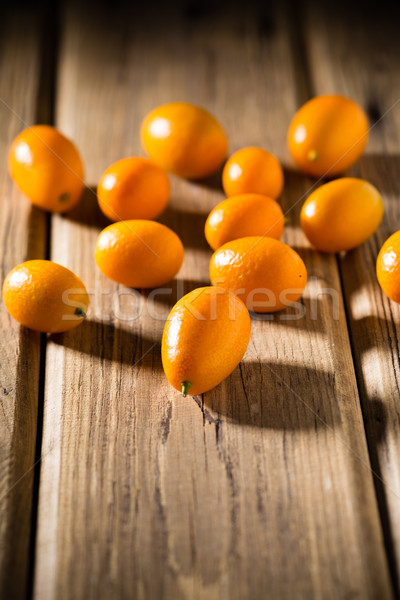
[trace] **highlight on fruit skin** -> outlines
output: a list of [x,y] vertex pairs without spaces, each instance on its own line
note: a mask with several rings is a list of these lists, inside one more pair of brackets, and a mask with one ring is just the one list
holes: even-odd
[[290,152],[295,163],[305,173],[318,177],[332,177],[342,173],[348,169],[361,157],[368,139],[369,125],[368,118],[364,110],[357,103],[350,99],[339,95],[323,95],[312,98],[297,111],[290,124],[287,137],[287,141]]
[[9,272],[4,281],[2,291],[4,303],[10,315],[22,325],[36,331],[50,333],[64,332],[76,327],[84,321],[89,305],[89,299],[86,288],[80,279],[70,270],[56,263],[46,260],[30,260],[16,266]]
[[279,240],[261,236],[251,236],[228,242],[215,251],[210,261],[210,277],[212,284],[230,290],[243,300],[249,310],[259,313],[266,313],[278,311],[286,308],[298,300],[301,296],[305,288],[307,280],[307,272],[304,262],[296,251]]
[[215,250],[227,242],[240,238],[250,236],[264,236],[280,239],[284,228],[284,216],[281,208],[277,202],[271,198],[260,194],[242,194],[224,200],[214,207],[207,219],[205,226],[205,236],[211,248]]
[[191,179],[200,179],[208,177],[219,169],[226,157],[228,148],[227,137],[220,123],[206,110],[192,104],[181,102],[175,102],[158,106],[146,115],[142,123],[140,132],[142,145],[149,157],[162,168],[181,177]]
[[193,290],[178,301],[172,309],[165,325],[162,340],[162,361],[165,374],[170,384],[185,396],[202,394],[212,389],[229,376],[243,358],[250,339],[251,323],[249,313],[242,301],[231,292],[222,288],[209,286]]
[[97,240],[95,252],[95,258],[97,265],[104,275],[113,280],[128,287],[139,288],[156,288],[172,280],[178,272],[182,264],[184,256],[184,249],[180,238],[168,227],[155,221],[145,220],[128,220],[111,224],[100,233]]
[[164,170],[147,158],[137,157],[130,157],[119,160],[108,167],[101,176],[97,188],[98,203],[103,213],[112,221],[135,219],[154,219],[160,215],[167,206],[170,194],[170,185],[168,177]]
[[21,132],[13,141],[10,148],[8,158],[8,166],[10,175],[16,185],[31,201],[35,205],[45,210],[60,213],[70,211],[80,200],[84,186],[84,171],[81,157],[74,143],[54,127],[47,125],[34,125]]
[[279,161],[271,152],[259,147],[246,147],[237,151],[230,156],[223,168],[222,179],[223,188],[227,196],[232,196],[241,194],[252,193],[261,194],[276,199],[281,195],[284,184],[284,176],[282,167]]
[[382,197],[376,188],[367,181],[356,178],[339,178],[323,185],[312,192],[303,205],[300,214],[300,222],[304,233],[312,245],[319,251],[336,253],[353,249],[366,241],[377,230],[383,217],[384,209]]
[[377,258],[376,267],[377,278],[380,286],[384,293],[393,301],[400,304],[400,231],[397,231],[388,238],[382,246]]

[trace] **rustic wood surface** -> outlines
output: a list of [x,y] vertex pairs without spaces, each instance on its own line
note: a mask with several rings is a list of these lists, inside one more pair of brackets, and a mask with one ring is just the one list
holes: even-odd
[[[400,227],[399,183],[400,153],[400,80],[398,74],[400,55],[400,37],[392,34],[396,21],[394,17],[390,28],[380,28],[372,14],[363,28],[354,35],[354,14],[341,18],[310,10],[305,28],[313,94],[328,93],[340,93],[354,98],[369,110],[372,126],[366,152],[359,163],[351,171],[353,175],[368,179],[382,192],[385,204],[385,215],[378,232],[365,244],[340,259],[339,266],[342,278],[350,332],[372,466],[376,475],[375,480],[390,563],[397,594],[400,594],[400,455],[399,451],[400,417],[399,407],[400,391],[399,339],[400,335],[400,307],[389,300],[376,285],[374,265],[380,248],[386,239]],[[343,54],[347,39],[352,41],[353,53]],[[370,33],[373,29],[375,33],[373,46]]]
[[[42,338],[15,325],[1,307],[1,344],[0,597],[45,599],[123,599],[393,598],[398,590],[399,538],[399,358],[396,333],[399,326],[399,309],[383,297],[375,280],[374,263],[380,245],[399,225],[397,168],[399,164],[400,103],[385,113],[400,97],[396,46],[382,39],[380,54],[370,47],[367,28],[355,36],[351,54],[348,49],[353,20],[336,23],[332,15],[308,10],[299,16],[283,5],[261,11],[204,10],[194,4],[139,13],[120,4],[101,11],[70,5],[51,18],[60,35],[41,30],[29,15],[12,16],[0,44],[0,95],[13,108],[0,107],[2,167],[0,164],[2,276],[24,258],[45,256],[72,269],[86,284],[92,299],[87,321],[71,333]],[[197,184],[172,177],[171,205],[161,219],[179,234],[185,246],[185,262],[176,280],[162,292],[136,292],[111,283],[95,267],[93,252],[98,232],[108,223],[97,207],[95,184],[110,162],[141,152],[138,134],[141,118],[156,104],[175,100],[191,101],[208,108],[225,125],[232,151],[249,144],[268,147],[287,165],[282,205],[290,218],[283,240],[299,250],[308,268],[309,280],[302,304],[272,318],[253,317],[251,342],[244,359],[229,379],[203,397],[182,399],[166,382],[160,361],[160,340],[165,319],[178,296],[207,282],[210,253],[202,233],[207,212],[223,197],[218,176]],[[378,235],[360,249],[339,258],[312,251],[297,224],[301,203],[316,182],[297,173],[290,165],[285,139],[288,125],[297,107],[314,93],[347,93],[369,109],[373,120],[383,119],[372,131],[367,153],[353,172],[371,180],[383,192],[387,214]],[[75,140],[84,158],[88,188],[80,205],[69,216],[48,216],[31,208],[11,184],[6,171],[6,153],[12,137],[24,127],[17,115],[27,122],[50,121]]]
[[[29,575],[31,535],[31,514],[32,506],[39,384],[41,335],[21,328],[8,314],[1,301],[0,312],[0,510],[0,593],[4,598],[25,597]],[[45,258],[47,216],[42,212],[32,208],[13,186],[7,171],[7,153],[12,140],[26,125],[48,117],[45,99],[42,95],[41,56],[41,47],[35,31],[39,26],[39,22],[30,10],[25,10],[17,16],[3,13],[0,31],[0,212],[1,282],[11,268],[29,258]]]

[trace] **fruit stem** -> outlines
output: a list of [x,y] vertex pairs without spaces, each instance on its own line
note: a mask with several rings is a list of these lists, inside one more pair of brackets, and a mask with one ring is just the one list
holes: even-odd
[[307,155],[307,157],[310,162],[315,162],[319,157],[319,153],[314,149],[310,149]]
[[189,389],[190,389],[192,384],[190,382],[186,381],[185,381],[181,383],[182,389],[182,393],[183,397],[186,397],[188,393]]
[[87,315],[86,314],[83,310],[83,309],[78,307],[75,311],[75,315],[76,315],[80,317],[86,318]]
[[290,217],[286,216],[284,216],[284,225],[286,225],[290,223],[291,223],[291,221]]

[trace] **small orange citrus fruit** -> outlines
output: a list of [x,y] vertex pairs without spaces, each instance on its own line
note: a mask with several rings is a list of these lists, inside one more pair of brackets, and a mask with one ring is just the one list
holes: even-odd
[[182,392],[185,397],[187,393],[193,395],[201,394],[213,388],[226,378],[240,362],[246,350],[250,338],[251,322],[249,314],[242,301],[229,291],[216,287],[202,287],[194,290],[180,299],[170,312],[164,330],[162,340],[162,362],[167,379],[174,388]]
[[4,303],[11,316],[24,326],[36,331],[52,333],[67,331],[79,325],[86,315],[89,304],[89,298],[85,287],[81,280],[70,270],[56,263],[46,260],[31,260],[18,265],[9,272],[4,281],[2,290]]
[[223,188],[227,196],[231,196],[248,193],[256,193],[265,195],[275,199],[282,193],[284,182],[284,177],[281,165],[277,158],[272,154],[266,150],[256,147],[246,147],[236,152],[229,158],[224,167],[222,176]]
[[8,157],[9,173],[20,190],[36,205],[45,210],[61,213],[71,210],[78,202],[83,192],[83,167],[80,155],[75,145],[55,128],[47,125],[35,125],[24,130],[15,138],[11,146]]
[[318,250],[324,252],[338,252],[352,249],[366,241],[377,229],[383,217],[383,201],[377,189],[367,181],[355,178],[340,178],[321,186],[310,195],[302,207],[300,217],[301,226],[305,234],[313,246]]
[[169,179],[165,171],[148,159],[139,157],[133,157],[120,160],[108,167],[99,180],[97,191],[99,205],[103,213],[112,221],[135,219],[153,219],[160,215],[168,203],[170,191]]
[[231,290],[243,300],[249,310],[262,313],[274,312],[286,308],[297,300],[303,293],[307,280],[307,272],[303,261],[296,251],[285,244],[272,238],[255,236],[239,239],[226,243],[213,254],[210,263],[210,276],[212,284]]
[[100,270],[110,279],[127,286],[137,288],[152,288],[160,286],[170,281],[178,272],[183,262],[184,252],[182,243],[178,236],[169,228],[155,221],[143,220],[129,220],[115,223],[108,226],[100,234],[97,241],[95,253],[96,262]]
[[350,99],[339,95],[326,95],[313,98],[304,104],[295,115],[289,127],[287,140],[290,152],[296,165],[306,173],[319,177],[337,175],[351,167],[360,157],[367,142],[369,125],[366,113],[359,105]]
[[376,269],[378,281],[382,289],[387,296],[396,303],[400,303],[400,231],[397,231],[389,237],[383,245],[379,253],[377,260]]
[[242,194],[227,199],[218,204],[210,213],[205,224],[205,236],[211,247],[215,250],[227,242],[236,239],[248,236],[266,236],[279,239],[283,233],[284,223],[284,217],[281,208],[277,202],[271,198],[258,194]]
[[212,174],[219,168],[226,157],[227,151],[227,139],[224,131],[216,119],[204,109],[188,103],[177,102],[160,106],[151,111],[145,118],[141,127],[141,138],[143,147],[151,159],[157,164],[166,170],[182,177],[193,179],[204,178]]

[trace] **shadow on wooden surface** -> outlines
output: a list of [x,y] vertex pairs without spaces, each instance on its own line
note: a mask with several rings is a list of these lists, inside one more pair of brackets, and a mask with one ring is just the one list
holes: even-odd
[[80,202],[69,212],[61,216],[70,221],[83,224],[83,225],[99,229],[103,229],[112,223],[102,212],[97,201],[97,189],[95,185],[91,185],[86,187],[85,186]]
[[327,331],[325,317],[327,310],[331,310],[331,315],[332,323],[330,329],[334,330],[337,327],[343,327],[344,323],[339,321],[338,314],[338,299],[328,300],[327,295],[322,294],[310,297],[302,297],[293,305],[285,310],[273,313],[256,313],[251,311],[250,314],[252,321],[265,321],[270,323],[283,329],[301,330],[317,332],[326,335]]
[[[200,212],[186,211],[170,205],[160,216],[157,221],[169,227],[177,233],[185,247],[204,249],[210,251],[210,257],[212,252],[207,243],[204,234],[204,226],[209,212]],[[61,216],[70,221],[101,230],[109,225],[113,222],[102,213],[97,200],[96,186],[88,186],[84,190],[81,200],[77,206],[71,211]]]
[[193,180],[193,184],[194,183],[201,186],[211,190],[215,190],[223,192],[222,181],[222,175],[224,164],[214,173],[208,177],[203,179]]
[[210,251],[210,258],[212,252],[207,243],[204,234],[204,228],[208,213],[185,211],[169,206],[164,213],[160,216],[158,221],[169,227],[176,232],[185,247],[203,249]]
[[53,334],[48,337],[49,341],[73,350],[79,353],[83,353],[95,356],[102,359],[132,365],[140,361],[141,366],[146,366],[145,355],[155,352],[160,352],[161,344],[159,339],[150,337],[146,337],[143,333],[121,328],[108,323],[86,320],[81,326],[64,334]]
[[[366,153],[361,158],[351,169],[343,173],[333,177],[328,176],[319,178],[307,176],[293,165],[285,164],[284,169],[285,185],[283,193],[283,197],[290,201],[290,204],[285,200],[286,210],[292,210],[296,213],[300,211],[302,205],[310,193],[325,183],[341,177],[367,177],[370,182],[378,188],[381,193],[390,192],[400,194],[400,181],[398,177],[398,173],[400,166],[400,154],[390,154]],[[375,129],[379,127],[379,123],[370,134],[374,135]],[[376,173],[379,173],[379,179],[375,181],[376,177]],[[305,183],[308,183],[308,191],[305,187]]]
[[147,299],[152,302],[172,308],[176,303],[182,297],[195,289],[211,285],[209,281],[191,280],[178,278],[173,280],[165,285],[161,288],[149,290],[141,290],[141,294]]
[[[381,193],[390,193],[400,194],[400,180],[398,176],[400,165],[400,154],[378,154],[364,154],[354,169],[360,169],[362,176],[368,175],[368,180],[378,188]],[[379,173],[379,179],[376,178]],[[396,110],[400,110],[399,106]]]
[[277,200],[284,206],[284,210],[290,218],[290,212],[298,218],[302,205],[310,193],[325,182],[323,179],[319,180],[303,173],[293,165],[283,164],[284,178],[284,188],[281,197]]
[[[274,364],[273,366],[255,361],[242,362],[228,380],[212,391],[203,395],[204,405],[230,422],[262,428],[293,430],[331,428],[340,425],[341,418],[338,410],[332,399],[324,397],[323,390],[331,390],[330,395],[334,397],[334,388],[335,376],[327,371],[287,364]],[[304,400],[297,392],[300,383],[306,381],[311,393]],[[225,387],[225,393],[221,393],[221,386]],[[312,390],[321,390],[321,393],[312,392]]]

